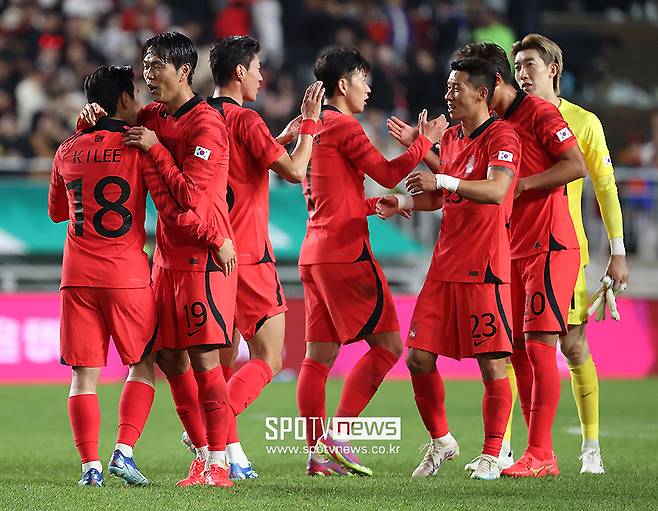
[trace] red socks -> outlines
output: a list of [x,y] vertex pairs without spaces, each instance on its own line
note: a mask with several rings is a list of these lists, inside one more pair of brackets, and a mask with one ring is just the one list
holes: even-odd
[[307,445],[310,447],[314,446],[322,435],[324,422],[326,418],[325,401],[326,382],[330,368],[316,361],[306,357],[302,362],[297,384],[297,400],[300,417],[306,417],[306,431]]
[[100,460],[98,451],[100,424],[100,411],[98,399],[96,394],[80,394],[68,398],[68,411],[73,434],[74,441],[82,463]]
[[526,350],[514,348],[511,356],[511,360],[514,370],[516,376],[518,393],[523,415],[527,426],[529,425],[530,417],[530,412],[532,400],[533,378],[533,370]]
[[556,357],[556,347],[534,340],[526,340],[526,347],[527,354],[531,364],[534,376],[532,391],[532,406],[530,412],[530,419],[528,431],[528,451],[540,459],[549,460],[553,457],[551,430],[558,406],[560,394],[560,380]]
[[248,362],[232,375],[232,368],[222,367],[225,376],[229,374],[230,382],[227,378],[228,384],[228,390],[230,398],[231,412],[229,415],[229,425],[227,441],[228,444],[239,442],[237,427],[236,417],[243,411],[256,399],[263,389],[271,380],[273,375],[271,369],[267,363],[258,359],[253,359]]
[[123,388],[119,404],[119,422],[117,442],[131,446],[134,446],[141,435],[145,425],[153,402],[155,390],[149,385],[139,381],[127,381]]
[[271,369],[267,363],[258,359],[253,359],[248,362],[237,371],[232,377],[228,385],[231,407],[235,416],[239,415],[243,411],[256,399],[263,389],[271,380],[273,375]]
[[190,369],[183,374],[168,378],[171,392],[178,416],[191,441],[195,447],[203,447],[207,445],[206,432],[201,413],[198,404],[198,390],[196,381],[192,370]]
[[411,374],[411,378],[414,392],[414,396],[421,418],[432,439],[446,435],[449,431],[447,418],[445,410],[445,389],[442,378],[436,368],[432,372],[424,374]]
[[206,430],[206,436],[209,451],[224,451],[226,446],[229,421],[229,415],[231,411],[229,403],[227,385],[224,379],[221,366],[218,366],[208,371],[200,372],[194,372],[194,377],[197,383],[198,389],[198,401],[203,414]]
[[[229,425],[227,439],[227,445],[234,443],[239,442],[236,418],[234,414],[229,414]],[[228,366],[222,365],[222,371],[226,382],[229,383],[234,371],[232,366]]]
[[483,381],[485,389],[482,405],[485,439],[482,453],[498,457],[501,449],[503,438],[506,428],[512,405],[511,396],[511,391],[507,377],[488,381]]
[[336,417],[358,417],[375,394],[386,375],[391,369],[399,358],[387,349],[375,345],[366,353],[350,371],[345,381],[340,400],[336,413]]

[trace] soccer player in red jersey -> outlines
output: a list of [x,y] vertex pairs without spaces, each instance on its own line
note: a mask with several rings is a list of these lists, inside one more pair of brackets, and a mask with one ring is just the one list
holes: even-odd
[[461,122],[445,131],[440,144],[440,165],[429,165],[434,173],[414,172],[407,179],[407,187],[413,196],[391,195],[380,200],[377,207],[380,217],[387,218],[401,209],[434,210],[443,207],[443,217],[430,268],[416,304],[409,331],[407,365],[410,370],[415,400],[431,439],[425,456],[412,475],[416,477],[429,477],[437,474],[441,464],[459,455],[459,446],[449,431],[445,408],[445,388],[435,363],[439,355],[459,360],[465,357],[475,357],[479,364],[485,389],[482,404],[485,438],[479,465],[471,477],[486,480],[497,479],[501,474],[498,458],[511,405],[511,392],[505,369],[505,359],[512,351],[510,276],[510,245],[508,229],[521,151],[519,138],[511,126],[488,112],[496,81],[496,71],[485,61],[473,58],[452,62],[445,98],[451,118]]
[[98,103],[109,114],[92,128],[75,133],[58,148],[53,163],[49,195],[49,215],[54,222],[70,220],[64,251],[61,287],[61,362],[73,367],[68,407],[75,443],[81,458],[83,475],[79,485],[102,486],[102,468],[98,453],[100,414],[96,388],[101,369],[106,363],[110,334],[122,360],[130,369],[120,400],[117,445],[109,464],[109,472],[135,485],[149,484],[133,460],[133,448],[143,430],[154,397],[153,348],[157,327],[155,303],[150,281],[148,258],[143,249],[146,237],[144,226],[146,192],[150,191],[162,220],[191,240],[211,245],[217,233],[193,212],[186,212],[176,204],[148,156],[136,149],[124,146],[125,125],[135,124],[140,106],[135,94],[132,67],[102,66],[85,79],[84,87],[88,101]]
[[[230,345],[233,326],[237,276],[234,271],[235,259],[226,197],[228,170],[228,132],[223,117],[192,90],[191,84],[198,57],[192,41],[179,32],[159,34],[148,40],[143,48],[144,78],[154,101],[140,111],[138,123],[142,125],[128,130],[125,138],[127,145],[134,145],[148,153],[182,208],[193,211],[221,234],[216,258],[205,246],[182,239],[163,222],[158,222],[153,272],[153,284],[160,324],[156,345],[162,349],[158,355],[158,364],[167,377],[179,417],[197,450],[197,457],[192,464],[187,478],[177,483],[182,486],[201,484],[231,487],[225,458],[225,449],[230,411],[227,387],[220,365],[219,348]],[[92,121],[100,114],[90,105],[82,117]]]
[[[262,78],[260,73],[259,42],[247,36],[226,37],[214,44],[210,53],[210,65],[215,84],[214,95],[207,101],[225,118],[229,133],[230,148],[228,190],[230,220],[234,233],[239,270],[233,343],[230,348],[222,350],[222,367],[228,386],[232,411],[227,442],[227,455],[232,480],[257,477],[239,442],[235,419],[260,393],[264,387],[281,368],[284,342],[286,301],[275,267],[276,258],[268,235],[269,205],[269,168],[289,182],[298,183],[305,174],[311,154],[313,129],[318,118],[324,89],[319,81],[311,85],[306,92],[301,109],[301,119],[295,119],[278,138],[274,138],[258,113],[242,106],[245,101],[255,102]],[[251,360],[232,375],[241,335],[248,343]],[[299,135],[295,149],[289,155],[284,146],[297,136],[298,131]]]
[[[310,167],[302,183],[308,210],[307,232],[301,247],[299,262],[305,300],[307,349],[298,380],[297,399],[300,416],[306,418],[307,443],[311,452],[307,468],[308,475],[346,474],[348,470],[367,475],[372,473],[347,446],[335,441],[330,434],[322,436],[325,416],[325,387],[328,373],[344,343],[365,339],[370,348],[347,376],[336,415],[342,417],[357,417],[370,401],[387,373],[402,354],[402,345],[392,296],[385,277],[371,250],[366,215],[374,214],[376,199],[365,199],[364,180],[367,174],[383,186],[393,187],[418,164],[439,138],[441,129],[436,119],[427,123],[423,114],[418,121],[421,134],[407,151],[389,162],[374,148],[354,115],[363,111],[370,89],[365,79],[370,65],[356,50],[331,49],[321,55],[315,63],[315,77],[323,82],[327,97],[316,129]],[[332,459],[328,461],[317,452],[316,448]]]
[[492,43],[469,44],[455,53],[454,58],[480,57],[493,64],[498,77],[491,107],[515,129],[521,140],[523,152],[510,225],[512,261],[512,298],[514,349],[511,359],[516,376],[522,409],[528,426],[528,447],[522,457],[512,466],[503,470],[503,475],[518,477],[537,477],[560,474],[552,447],[551,429],[559,401],[560,382],[555,353],[558,336],[567,334],[567,315],[580,264],[579,244],[569,211],[565,184],[585,175],[586,165],[574,135],[554,105],[536,96],[528,95],[519,89],[514,79],[505,50]]
[[[230,476],[233,480],[257,477],[239,442],[235,418],[259,395],[263,388],[281,368],[284,343],[286,300],[275,267],[275,256],[268,233],[269,205],[269,168],[289,182],[299,183],[306,171],[312,150],[312,134],[319,115],[323,91],[319,81],[307,89],[302,105],[301,115],[293,120],[279,137],[273,137],[260,115],[254,110],[242,106],[245,101],[255,102],[262,78],[260,73],[259,42],[249,36],[231,36],[214,43],[210,53],[210,65],[215,83],[214,95],[206,100],[225,118],[229,132],[230,147],[228,189],[228,201],[231,224],[234,231],[239,266],[235,321],[232,346],[221,351],[222,368],[228,385],[232,411],[226,451],[230,469]],[[248,342],[251,360],[233,375],[233,369],[241,336]],[[300,124],[302,129],[296,147],[290,155],[283,146],[292,141],[300,130]]]

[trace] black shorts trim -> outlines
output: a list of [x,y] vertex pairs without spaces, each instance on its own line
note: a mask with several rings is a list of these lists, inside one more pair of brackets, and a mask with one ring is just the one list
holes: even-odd
[[276,291],[277,303],[278,307],[283,305],[283,298],[281,292],[281,284],[275,266],[274,270],[275,282],[276,280],[277,286]]
[[377,291],[377,297],[375,306],[371,315],[367,321],[353,339],[360,340],[372,334],[382,316],[384,301],[383,284],[373,260],[373,259],[364,241],[363,250],[361,256],[354,262],[369,262],[373,272],[376,281]]
[[546,257],[546,260],[544,270],[544,285],[547,299],[553,313],[557,319],[561,329],[561,332],[566,332],[567,328],[560,312],[559,306],[553,290],[550,269],[550,262],[552,251],[548,250]]
[[503,306],[502,301],[500,294],[500,284],[496,283],[495,286],[495,295],[498,312],[502,323],[504,327],[509,340],[512,344],[513,340],[513,336],[512,331]]
[[159,322],[156,322],[155,328],[151,338],[145,347],[145,348],[140,358],[140,361],[144,359],[146,357],[151,354],[154,345],[157,338],[159,327]]
[[214,318],[221,328],[224,334],[224,346],[228,347],[232,344],[230,336],[228,334],[226,324],[213,299],[210,278],[212,272],[220,270],[219,266],[215,264],[209,251],[207,259],[207,265],[204,277],[205,281],[206,298],[210,309]]

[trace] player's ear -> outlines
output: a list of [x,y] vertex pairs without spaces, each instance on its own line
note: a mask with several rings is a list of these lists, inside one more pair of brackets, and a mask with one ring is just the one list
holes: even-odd
[[242,64],[238,64],[235,69],[235,72],[237,79],[241,82],[244,78],[246,74],[247,70]]
[[129,94],[125,91],[123,91],[120,96],[119,98],[119,102],[118,106],[122,108],[120,109],[126,110],[128,107],[131,98],[130,98]]
[[344,77],[338,80],[337,84],[337,88],[339,93],[344,96],[346,95],[348,86],[348,79]]
[[179,79],[179,83],[183,82],[184,80],[187,81],[191,70],[191,65],[190,67],[189,63],[184,63],[181,67],[180,69],[181,75]]

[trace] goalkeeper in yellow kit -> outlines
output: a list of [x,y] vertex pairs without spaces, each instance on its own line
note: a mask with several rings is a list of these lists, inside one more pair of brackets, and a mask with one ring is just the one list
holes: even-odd
[[[613,282],[613,288],[616,292],[626,286],[629,274],[626,262],[623,238],[622,216],[613,169],[602,126],[596,115],[559,97],[560,92],[559,85],[563,67],[562,51],[556,43],[539,34],[530,34],[514,44],[512,52],[515,60],[515,78],[525,92],[539,96],[556,105],[578,140],[578,144],[584,155],[610,243],[611,255],[606,272]],[[604,470],[598,441],[599,425],[599,403],[598,378],[585,336],[588,309],[584,269],[589,262],[588,243],[584,230],[581,207],[584,178],[567,184],[570,212],[579,239],[581,254],[581,268],[576,285],[569,313],[569,330],[567,335],[560,338],[561,349],[569,364],[573,392],[579,415],[583,440],[581,457],[582,465],[581,473],[603,474]]]

